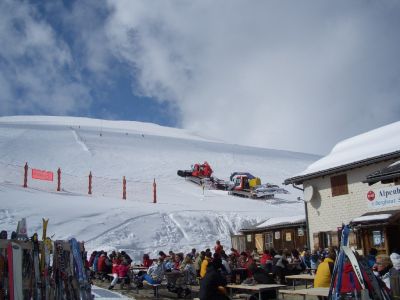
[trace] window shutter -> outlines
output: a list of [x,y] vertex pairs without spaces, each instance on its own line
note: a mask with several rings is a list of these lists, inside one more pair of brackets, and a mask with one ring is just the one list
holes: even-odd
[[347,176],[346,174],[342,174],[342,175],[333,176],[330,178],[331,182],[332,196],[334,197],[336,196],[348,194],[348,189]]

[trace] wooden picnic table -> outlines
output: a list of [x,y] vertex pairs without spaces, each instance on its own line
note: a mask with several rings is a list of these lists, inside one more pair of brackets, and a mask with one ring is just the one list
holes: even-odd
[[130,271],[132,275],[138,274],[140,271],[147,272],[149,268],[142,266],[132,265],[134,266],[130,266]]
[[131,268],[129,269],[134,270],[143,270],[147,271],[148,269],[148,267],[134,265],[129,267]]
[[285,285],[275,284],[257,284],[253,285],[235,284],[228,284],[226,287],[230,289],[230,296],[232,297],[234,288],[235,289],[240,290],[244,290],[249,292],[258,292],[259,296],[259,299],[261,299],[261,295],[263,291],[270,290],[277,290],[280,288],[285,287]]
[[324,288],[320,287],[320,288],[298,289],[300,290],[279,290],[278,293],[282,295],[282,299],[284,299],[284,295],[295,295],[302,296],[303,298],[303,300],[305,300],[307,296],[313,296],[328,297],[329,292],[329,288]]
[[285,279],[288,279],[293,280],[293,289],[295,289],[296,284],[296,280],[304,280],[306,284],[306,289],[307,287],[307,283],[308,281],[312,281],[313,282],[315,278],[315,275],[307,274],[299,274],[297,275],[289,275],[285,276]]

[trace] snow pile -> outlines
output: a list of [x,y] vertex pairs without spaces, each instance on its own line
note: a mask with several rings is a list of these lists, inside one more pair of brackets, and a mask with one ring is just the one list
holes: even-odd
[[[75,237],[81,241],[85,241],[87,250],[125,250],[138,261],[145,252],[154,257],[159,250],[188,251],[193,247],[201,250],[213,246],[218,238],[226,248],[230,248],[230,235],[243,228],[259,223],[273,217],[281,217],[303,215],[304,205],[295,201],[301,192],[287,186],[291,194],[281,195],[275,202],[246,199],[230,196],[224,191],[204,190],[176,175],[177,169],[188,169],[192,163],[208,161],[212,167],[216,177],[227,180],[233,171],[247,171],[261,178],[262,182],[280,184],[287,178],[303,169],[319,157],[306,154],[218,143],[202,137],[193,136],[187,131],[143,123],[94,120],[83,118],[49,117],[2,117],[0,121],[0,230],[14,231],[20,218],[26,217],[29,236],[37,231],[41,237],[42,218],[49,218],[48,234],[54,240]],[[53,171],[56,179],[52,182],[31,179],[31,168]],[[23,188],[23,167],[27,161],[29,166],[28,188]],[[122,200],[122,179],[124,175],[127,181],[127,200]],[[88,172],[93,174],[93,192],[88,196]],[[61,191],[57,193],[57,168],[61,169]],[[157,182],[157,203],[153,203],[153,179]]]

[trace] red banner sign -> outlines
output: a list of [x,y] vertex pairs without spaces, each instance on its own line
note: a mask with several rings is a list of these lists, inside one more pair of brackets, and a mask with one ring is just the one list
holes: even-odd
[[35,179],[42,180],[53,181],[53,172],[49,171],[34,169],[32,169],[32,178]]

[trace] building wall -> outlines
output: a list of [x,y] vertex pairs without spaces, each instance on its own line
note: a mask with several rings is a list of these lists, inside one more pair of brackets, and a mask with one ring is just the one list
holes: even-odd
[[[372,209],[368,207],[368,201],[366,195],[369,191],[377,188],[390,186],[395,184],[381,184],[380,182],[370,186],[362,181],[366,179],[366,176],[398,160],[393,160],[385,162],[366,166],[327,176],[316,178],[303,183],[304,188],[310,185],[314,186],[314,194],[312,200],[307,204],[308,212],[309,232],[311,244],[313,241],[313,234],[322,231],[335,231],[343,224],[348,224],[354,218],[358,217],[367,212],[391,210],[400,208],[400,206],[394,207],[389,207],[382,209]],[[340,174],[347,174],[348,188],[349,194],[332,197],[330,177]]]

